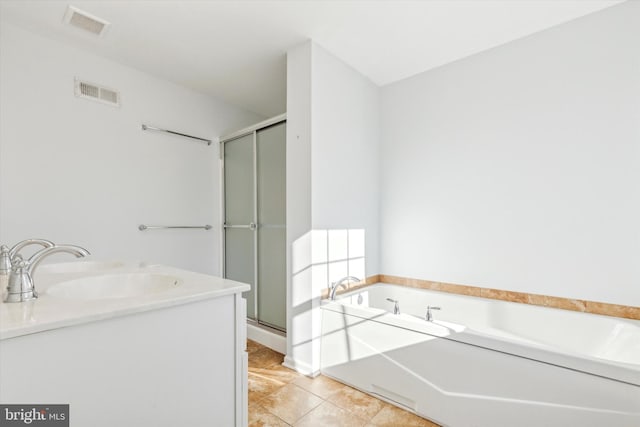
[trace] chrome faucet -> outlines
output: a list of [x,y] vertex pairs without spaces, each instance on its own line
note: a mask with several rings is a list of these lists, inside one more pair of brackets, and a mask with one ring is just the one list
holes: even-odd
[[399,302],[400,301],[389,298],[386,298],[387,301],[392,302],[394,303],[394,307],[393,314],[395,315],[400,314]]
[[359,282],[362,281],[358,278],[354,276],[347,276],[342,278],[336,282],[332,283],[329,298],[331,300],[335,300],[335,296],[336,292],[339,287],[343,287],[347,290],[345,283],[351,281],[355,282]]
[[12,263],[12,259],[17,255],[20,250],[26,246],[36,244],[43,246],[45,248],[47,248],[55,246],[53,242],[43,239],[28,239],[18,243],[11,248],[10,248],[5,245],[0,246],[0,275],[9,275],[11,271]]
[[427,310],[426,315],[425,317],[426,321],[432,322],[433,321],[433,317],[432,310],[441,310],[441,308],[439,307],[427,306]]
[[78,246],[69,245],[55,246],[42,249],[26,261],[18,253],[12,260],[12,268],[7,287],[7,294],[4,301],[9,303],[26,301],[34,299],[38,297],[33,280],[33,275],[36,268],[43,259],[55,253],[61,252],[70,253],[79,258],[90,254],[87,250]]

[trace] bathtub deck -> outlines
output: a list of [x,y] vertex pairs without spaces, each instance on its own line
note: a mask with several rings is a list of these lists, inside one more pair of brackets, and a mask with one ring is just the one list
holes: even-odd
[[281,365],[284,356],[255,342],[249,340],[247,344],[249,355],[249,427],[268,426],[285,427],[289,426],[326,427],[438,427],[438,425],[323,376],[312,379],[301,375]]

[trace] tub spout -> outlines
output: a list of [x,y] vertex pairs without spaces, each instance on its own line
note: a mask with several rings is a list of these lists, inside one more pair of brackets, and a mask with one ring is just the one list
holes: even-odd
[[360,282],[361,280],[356,277],[352,276],[347,276],[342,278],[336,282],[332,283],[329,298],[331,300],[335,300],[335,296],[336,292],[339,287],[343,287],[347,289],[346,285],[349,281],[356,282]]
[[19,302],[31,300],[38,297],[33,280],[33,275],[36,268],[43,259],[55,253],[61,252],[70,253],[78,257],[83,257],[90,254],[87,250],[78,246],[66,245],[62,246],[57,246],[49,247],[40,251],[35,254],[26,262],[21,255],[15,255],[12,261],[12,268],[7,289],[7,293],[4,302]]

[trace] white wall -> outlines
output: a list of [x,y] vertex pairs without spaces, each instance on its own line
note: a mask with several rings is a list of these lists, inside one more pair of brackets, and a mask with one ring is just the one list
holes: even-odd
[[329,266],[329,284],[349,274],[360,278],[379,273],[379,131],[379,89],[374,83],[318,45],[312,44],[312,211],[312,225],[315,230],[362,230],[364,234],[364,262],[359,267],[355,260],[343,268]]
[[[135,259],[163,263],[208,273],[219,273],[219,245],[220,233],[218,145],[209,146],[182,138],[154,132],[143,132],[139,127],[144,123],[211,139],[264,118],[128,67],[35,35],[2,21],[0,38],[0,242],[11,244],[28,237],[47,238],[59,243],[79,244],[89,249],[96,259]],[[122,108],[115,108],[75,97],[73,93],[74,76],[119,90],[122,97]],[[212,231],[137,231],[140,223],[168,225],[214,225]]]
[[307,374],[314,373],[313,363],[314,355],[317,351],[314,347],[314,326],[318,321],[318,303],[313,294],[310,265],[311,249],[310,235],[311,225],[311,85],[311,44],[304,44],[287,52],[287,122],[286,173],[287,261],[287,354],[284,364]]
[[288,296],[288,328],[286,364],[308,374],[318,373],[319,367],[319,346],[321,314],[319,309],[321,293],[333,282],[349,274],[362,278],[379,273],[379,205],[377,169],[379,158],[378,106],[378,88],[367,79],[316,44],[309,42],[288,51],[287,106],[287,209],[289,261],[288,270],[291,274]]
[[640,2],[628,2],[385,87],[382,91],[383,144],[382,153],[382,270],[385,274],[630,305],[640,305],[640,53]]

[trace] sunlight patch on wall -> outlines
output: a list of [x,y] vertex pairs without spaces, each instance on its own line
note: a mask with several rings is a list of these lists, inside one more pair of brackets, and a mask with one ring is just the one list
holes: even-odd
[[320,303],[323,292],[330,288],[331,284],[349,275],[362,279],[366,279],[365,262],[365,229],[324,229],[310,231],[293,242],[292,247],[292,277],[289,308],[290,326],[288,330],[291,346],[291,353],[287,357],[295,362],[297,368],[310,373],[317,373],[319,369],[319,351],[321,331],[321,318]]

